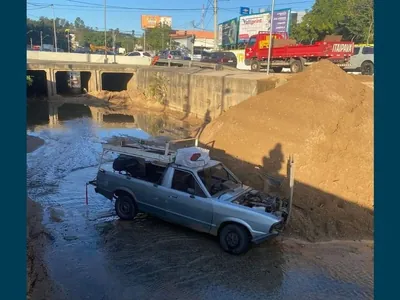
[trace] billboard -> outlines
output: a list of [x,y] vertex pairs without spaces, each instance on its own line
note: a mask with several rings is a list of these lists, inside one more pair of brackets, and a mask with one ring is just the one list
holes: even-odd
[[142,15],[141,18],[141,28],[144,29],[154,28],[160,25],[160,24],[170,26],[168,27],[172,27],[172,18],[168,16],[162,16],[146,15]]
[[[239,17],[239,25],[238,38],[239,42],[247,42],[252,35],[258,34],[259,31],[270,31],[271,14],[269,11],[264,13],[255,14],[244,16]],[[273,18],[273,32],[276,33],[284,32],[288,32],[289,30],[291,11],[290,9],[284,9],[280,10],[274,11]]]
[[235,18],[228,21],[219,24],[219,45],[225,46],[230,45],[235,45],[237,44],[238,24],[238,20],[239,19]]

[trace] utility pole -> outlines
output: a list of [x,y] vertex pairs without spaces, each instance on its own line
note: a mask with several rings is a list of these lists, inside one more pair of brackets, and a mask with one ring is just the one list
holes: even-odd
[[54,6],[55,5],[51,4],[53,15],[53,25],[54,37],[54,41],[55,51],[58,52],[57,40],[56,27],[55,19]]
[[30,44],[32,50],[33,48],[33,41],[31,37],[30,39]]
[[107,35],[106,18],[106,0],[104,0],[104,52],[105,54],[104,63],[108,63],[107,52]]
[[146,49],[146,29],[144,29],[143,40],[143,50],[145,53]]
[[217,10],[218,0],[214,0],[214,47],[215,51],[217,49],[218,39],[218,19]]
[[269,75],[271,59],[272,42],[273,26],[274,8],[275,4],[275,0],[272,0],[271,10],[270,25],[270,33],[269,40],[268,53],[267,70],[267,75]]
[[44,32],[40,31],[40,44],[41,46],[40,51],[43,51],[43,33]]
[[116,49],[116,34],[114,30],[112,31],[113,37],[113,47],[114,61],[114,65],[116,62],[116,53],[115,55]]

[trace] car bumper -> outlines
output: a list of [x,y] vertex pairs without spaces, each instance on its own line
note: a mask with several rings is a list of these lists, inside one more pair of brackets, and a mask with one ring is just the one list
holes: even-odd
[[273,231],[273,232],[263,235],[257,237],[252,239],[252,242],[256,244],[259,244],[271,239],[272,239],[278,236],[279,234],[279,232],[277,231]]

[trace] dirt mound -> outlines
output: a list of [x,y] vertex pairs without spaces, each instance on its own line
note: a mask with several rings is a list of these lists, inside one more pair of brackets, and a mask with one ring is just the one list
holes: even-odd
[[200,137],[201,143],[213,143],[215,149],[223,149],[223,151],[214,150],[214,155],[224,161],[247,183],[260,187],[262,182],[255,173],[254,165],[261,165],[267,173],[277,176],[286,176],[284,164],[290,154],[295,154],[296,164],[295,208],[289,230],[290,234],[311,240],[319,240],[343,238],[372,238],[373,223],[373,143],[373,91],[328,61],[321,61],[291,79],[284,85],[251,98],[231,109],[206,127]]

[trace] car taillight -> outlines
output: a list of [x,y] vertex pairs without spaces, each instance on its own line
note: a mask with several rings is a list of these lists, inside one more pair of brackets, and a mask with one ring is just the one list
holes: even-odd
[[168,59],[172,59],[172,55],[168,55]]
[[223,58],[219,61],[222,63],[226,62],[229,60],[227,58]]

